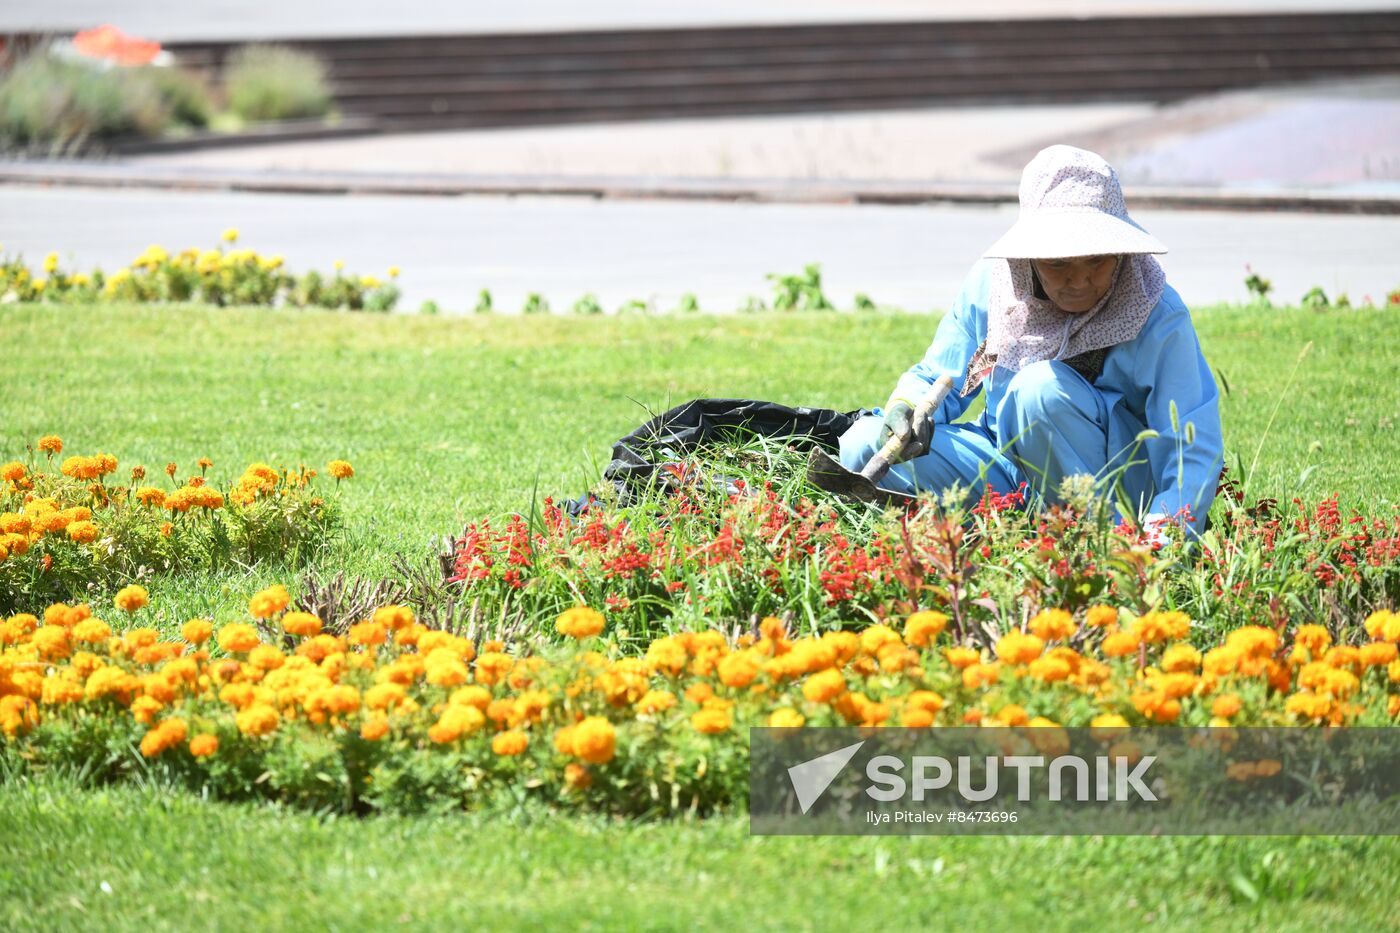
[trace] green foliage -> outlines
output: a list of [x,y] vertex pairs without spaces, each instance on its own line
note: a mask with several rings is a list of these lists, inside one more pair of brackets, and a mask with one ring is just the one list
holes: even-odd
[[550,307],[546,298],[539,293],[532,292],[527,295],[522,311],[524,315],[542,314],[546,314],[550,313]]
[[794,275],[770,274],[766,277],[773,283],[773,309],[777,311],[819,311],[832,310],[833,306],[822,289],[820,265],[813,263],[805,266],[802,273]]
[[1252,304],[1267,307],[1270,303],[1267,296],[1273,288],[1272,282],[1264,278],[1247,264],[1246,268],[1247,274],[1244,283],[1252,298]]
[[675,310],[679,313],[696,313],[700,311],[700,306],[697,296],[692,292],[686,292],[681,297]]
[[1314,286],[1300,298],[1300,306],[1305,309],[1314,310],[1326,310],[1332,306],[1327,294],[1320,286]]
[[589,293],[578,299],[573,305],[572,308],[573,313],[577,315],[598,315],[603,313],[603,309],[601,305],[594,294]]
[[439,315],[441,311],[440,307],[436,301],[430,300],[424,300],[420,306],[418,313],[422,315],[435,316]]
[[478,298],[473,310],[476,314],[488,314],[492,312],[493,308],[493,301],[491,292],[487,289],[482,288],[479,293]]
[[853,304],[856,311],[872,311],[877,310],[877,305],[865,292],[857,292],[854,297]]
[[172,107],[160,84],[149,75],[157,69],[104,69],[85,62],[59,59],[42,47],[17,61],[0,79],[0,148],[28,149],[54,155],[75,153],[91,146],[125,135],[156,135],[172,122]]
[[235,114],[247,121],[260,121],[323,117],[330,112],[331,96],[324,65],[315,55],[289,47],[274,45],[249,45],[233,50],[225,64],[223,78],[228,105]]

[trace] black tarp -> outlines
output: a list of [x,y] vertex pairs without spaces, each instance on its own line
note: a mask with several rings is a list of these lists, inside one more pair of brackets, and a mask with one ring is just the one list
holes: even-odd
[[[613,444],[611,461],[603,472],[603,478],[613,484],[623,505],[630,502],[634,493],[652,485],[657,470],[676,465],[702,445],[719,440],[722,434],[732,431],[784,440],[803,450],[817,445],[830,452],[838,451],[840,436],[860,417],[872,413],[868,408],[845,412],[828,409],[788,406],[769,401],[727,398],[701,398],[679,405],[648,421]],[[590,505],[593,497],[586,495],[567,504],[566,511],[576,516]]]

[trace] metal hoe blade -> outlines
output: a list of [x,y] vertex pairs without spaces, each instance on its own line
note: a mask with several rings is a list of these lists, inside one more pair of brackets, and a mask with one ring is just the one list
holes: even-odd
[[915,497],[879,487],[870,479],[847,469],[819,448],[814,448],[810,453],[807,474],[808,481],[819,488],[844,498],[880,505],[908,505],[917,501]]

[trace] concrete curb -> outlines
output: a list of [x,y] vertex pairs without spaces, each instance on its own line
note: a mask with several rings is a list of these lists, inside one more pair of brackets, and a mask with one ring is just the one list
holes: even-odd
[[[16,162],[0,163],[0,184],[70,187],[336,195],[460,196],[467,195],[530,196],[569,196],[608,199],[706,200],[775,203],[871,204],[889,205],[974,204],[997,205],[1018,203],[1016,184],[841,179],[819,180],[680,178],[512,175],[452,175],[340,172],[256,171],[139,166],[117,162]],[[1394,193],[1357,194],[1307,189],[1174,188],[1130,185],[1124,192],[1134,208],[1245,211],[1283,211],[1385,215],[1400,215],[1400,185]]]

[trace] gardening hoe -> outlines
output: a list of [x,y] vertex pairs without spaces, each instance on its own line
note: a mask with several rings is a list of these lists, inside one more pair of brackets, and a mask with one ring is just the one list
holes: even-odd
[[[811,451],[808,466],[808,479],[819,488],[846,498],[882,505],[913,503],[916,497],[879,487],[877,483],[884,476],[907,441],[907,437],[892,436],[859,473],[848,470],[818,447]],[[933,385],[915,409],[910,425],[919,424],[932,417],[934,410],[941,404],[953,387],[952,379],[942,375]]]

